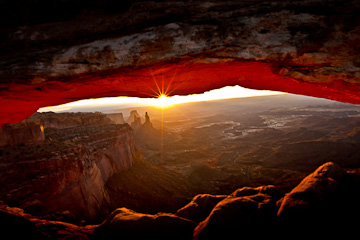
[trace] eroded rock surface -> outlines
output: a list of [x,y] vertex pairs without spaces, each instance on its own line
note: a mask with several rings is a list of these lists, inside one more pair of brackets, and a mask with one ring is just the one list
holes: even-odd
[[285,216],[298,217],[323,215],[322,211],[326,211],[327,210],[322,208],[327,208],[331,198],[339,191],[341,178],[345,176],[345,171],[336,164],[331,162],[329,162],[321,166],[314,172],[302,180],[302,182],[283,198],[278,214],[280,216]]
[[[111,15],[103,11],[109,3],[104,4],[96,10],[80,11],[72,17],[65,17],[59,21],[51,21],[45,17],[36,25],[10,24],[1,31],[3,37],[0,59],[1,104],[3,108],[0,116],[1,124],[20,121],[35,112],[39,107],[59,104],[85,98],[124,95],[142,97],[153,97],[166,90],[169,95],[198,93],[228,85],[239,85],[251,88],[276,90],[321,97],[356,103],[360,103],[358,42],[360,38],[359,0],[347,1],[333,0],[324,2],[315,0],[295,1],[171,1],[164,1],[132,3]],[[14,9],[14,15],[3,14],[5,20],[21,14]],[[33,17],[30,3],[29,18]]]
[[[119,208],[112,212],[102,224],[94,225],[79,226],[67,223],[45,220],[26,213],[21,209],[7,206],[0,201],[0,221],[7,223],[0,226],[1,232],[14,236],[24,237],[29,236],[39,239],[57,239],[61,238],[78,239],[119,239],[145,238],[168,239],[221,239],[247,236],[264,237],[277,237],[281,239],[288,239],[289,234],[294,234],[298,237],[330,237],[337,233],[346,238],[353,236],[358,230],[358,223],[355,218],[360,212],[357,200],[359,196],[360,173],[359,169],[347,171],[330,162],[321,166],[306,178],[296,187],[282,199],[278,201],[283,195],[273,186],[247,187],[241,188],[226,196],[198,195],[187,205],[174,214],[168,213],[146,214],[137,212],[124,207]],[[202,222],[197,223],[184,217],[186,216],[197,221],[205,214],[209,214]]]
[[264,236],[269,233],[268,230],[272,228],[274,223],[272,222],[276,215],[276,202],[282,195],[272,186],[263,186],[265,187],[253,188],[245,188],[239,189],[217,204],[213,209],[209,215],[204,221],[200,222],[194,231],[194,239],[218,239],[245,234],[246,235],[253,233],[258,228],[260,228],[262,232],[257,233],[257,236]]
[[217,195],[203,194],[199,194],[192,199],[190,203],[178,210],[175,214],[178,216],[185,218],[190,219],[196,222],[200,222],[205,219],[216,205],[216,204],[228,196],[224,195]]
[[94,239],[116,239],[120,238],[129,239],[145,238],[164,239],[191,239],[193,230],[196,225],[194,222],[168,213],[159,213],[154,215],[138,213],[126,208],[120,208],[111,213],[111,214],[104,223],[94,230],[94,234],[93,235]]
[[42,113],[34,116],[20,124],[43,126],[43,142],[35,141],[24,132],[22,136],[32,142],[28,144],[24,144],[1,147],[1,169],[0,173],[1,185],[1,199],[7,204],[20,207],[31,213],[38,215],[52,214],[56,212],[69,211],[79,218],[92,221],[101,215],[105,218],[106,212],[106,203],[110,202],[109,195],[105,188],[108,179],[114,175],[130,168],[139,158],[139,153],[135,147],[133,131],[128,124],[115,124],[103,114],[97,113],[66,113],[62,114],[48,113]]

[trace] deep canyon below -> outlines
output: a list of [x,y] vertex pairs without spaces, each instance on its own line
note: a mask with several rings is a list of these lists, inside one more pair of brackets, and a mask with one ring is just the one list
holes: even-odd
[[[104,113],[37,113],[20,123],[5,125],[1,128],[0,160],[1,164],[1,216],[8,219],[8,214],[33,224],[35,233],[45,238],[111,238],[120,234],[125,237],[149,235],[161,239],[177,236],[181,239],[209,239],[233,233],[238,226],[234,222],[238,221],[249,230],[255,226],[272,226],[288,218],[300,219],[305,216],[312,222],[311,217],[324,219],[330,216],[348,217],[349,211],[359,211],[355,200],[358,193],[360,158],[360,107],[355,105],[308,97],[287,94],[280,95],[183,104],[164,109],[141,107],[133,109],[113,109]],[[332,224],[340,224],[340,218],[333,218]],[[227,230],[220,236],[219,229]]]

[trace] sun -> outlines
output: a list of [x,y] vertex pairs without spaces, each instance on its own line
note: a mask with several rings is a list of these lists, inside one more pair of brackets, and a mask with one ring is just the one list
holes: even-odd
[[156,108],[157,107],[159,107],[163,109],[166,108],[170,107],[172,104],[173,106],[173,104],[170,97],[169,97],[165,94],[163,93],[159,95],[155,101]]

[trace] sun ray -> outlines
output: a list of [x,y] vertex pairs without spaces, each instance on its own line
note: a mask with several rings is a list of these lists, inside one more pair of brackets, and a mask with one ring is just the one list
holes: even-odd
[[169,95],[169,88],[171,87],[173,80],[174,80],[177,73],[178,69],[176,68],[172,78],[170,79],[169,84],[168,84],[166,89],[165,92],[166,95]]
[[155,97],[159,96],[158,95],[158,92],[157,92],[152,88],[145,82],[143,81],[142,83],[155,94],[153,95],[145,92],[141,92],[143,93],[150,96]]
[[154,75],[152,71],[150,69],[150,75],[151,75],[154,82],[158,91],[157,93],[159,97],[160,94],[161,96],[161,90]]

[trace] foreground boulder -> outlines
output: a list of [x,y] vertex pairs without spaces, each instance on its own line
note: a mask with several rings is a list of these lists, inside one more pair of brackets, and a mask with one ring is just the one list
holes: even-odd
[[190,219],[196,222],[199,222],[205,219],[216,205],[216,204],[228,196],[226,195],[217,195],[203,194],[199,194],[192,199],[190,203],[178,210],[175,214],[176,215],[183,218]]
[[276,202],[281,195],[273,186],[264,186],[266,187],[252,188],[247,187],[237,190],[226,198],[218,203],[207,218],[198,225],[194,231],[194,239],[222,239],[229,237],[239,236],[245,234],[252,234],[255,229],[261,227],[264,234],[268,234],[274,224],[272,220],[276,218],[276,210],[277,212]]
[[301,183],[285,196],[278,211],[278,216],[285,217],[293,217],[315,216],[319,217],[329,213],[328,208],[329,204],[333,204],[331,200],[339,190],[341,179],[345,176],[345,171],[336,164],[332,162],[329,162],[324,164],[311,174],[302,180]]
[[68,239],[85,240],[89,239],[88,237],[92,232],[95,226],[91,225],[83,226],[83,227],[68,223],[57,221],[46,220],[29,214],[24,212],[24,210],[19,208],[13,207],[9,207],[0,200],[0,239],[34,239],[38,240],[47,239]]
[[175,216],[175,215],[167,213],[159,213],[154,215],[139,213],[126,208],[118,208],[117,210],[113,211],[107,219],[99,227],[94,230],[93,239],[144,239],[142,238],[151,239],[192,239],[192,234],[196,224],[189,220]]

